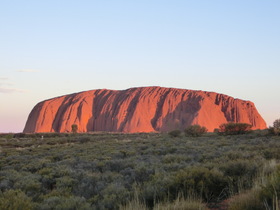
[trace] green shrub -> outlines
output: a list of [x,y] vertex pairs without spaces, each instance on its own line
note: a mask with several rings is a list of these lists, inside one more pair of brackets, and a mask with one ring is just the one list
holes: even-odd
[[234,123],[230,122],[232,123],[225,123],[220,125],[219,132],[226,135],[233,135],[244,134],[250,131],[251,131],[252,125],[245,123]]
[[280,119],[278,119],[273,122],[273,127],[269,127],[268,129],[268,133],[274,135],[280,135]]
[[77,133],[78,129],[78,125],[76,124],[72,124],[71,129],[72,127],[72,133]]
[[213,132],[216,133],[220,134],[218,133],[220,133],[220,129],[219,128],[215,128]]
[[77,139],[78,142],[82,144],[85,143],[89,142],[90,140],[90,138],[88,137],[81,137]]
[[274,128],[279,129],[280,129],[280,119],[278,119],[274,121],[273,126]]
[[229,200],[229,204],[228,209],[231,210],[251,210],[274,209],[279,209],[280,205],[280,166],[273,166],[269,169],[270,173],[266,174],[259,175],[255,181],[254,185],[251,189],[238,194],[234,196]]
[[186,136],[200,136],[208,131],[206,127],[198,125],[191,125],[187,127],[184,131]]
[[[140,209],[158,207],[164,210],[164,204],[170,209],[176,209],[173,204],[183,205],[186,209],[190,205],[183,200],[175,201],[181,192],[186,200],[191,195],[196,195],[208,204],[209,208],[215,208],[221,200],[226,199],[224,207],[231,200],[230,196],[241,204],[242,198],[235,195],[240,192],[246,203],[246,196],[249,204],[251,198],[244,194],[246,191],[250,192],[255,186],[254,180],[258,179],[259,187],[262,191],[260,202],[265,203],[271,210],[279,197],[279,173],[270,178],[274,171],[268,167],[264,171],[262,167],[268,160],[276,159],[274,165],[279,164],[280,156],[279,152],[280,142],[280,136],[256,135],[252,133],[248,135],[225,136],[209,135],[199,138],[171,138],[166,133],[132,134],[103,133],[71,134],[67,137],[63,134],[44,133],[33,137],[29,134],[22,139],[14,138],[8,140],[0,136],[0,191],[4,193],[10,189],[19,190],[31,199],[36,209],[87,209],[90,204],[90,209],[117,209],[122,205],[131,209],[138,205]],[[137,185],[139,192],[139,202],[133,200],[133,185]],[[41,135],[44,135],[44,140],[40,140]]]
[[221,171],[215,169],[209,170],[208,168],[202,167],[193,167],[193,168],[182,170],[178,172],[177,171],[176,178],[176,184],[175,184],[178,190],[181,191],[188,197],[191,191],[193,191],[192,195],[201,195],[202,197],[205,201],[209,201],[217,199],[217,198],[222,196],[223,191],[228,187],[228,184],[226,179]]
[[20,189],[26,193],[26,195],[27,195],[33,198],[34,197],[36,197],[40,195],[41,185],[40,180],[41,176],[39,175],[29,173],[25,173],[27,174],[23,176],[19,179],[17,181],[14,185],[15,188]]
[[224,175],[227,179],[230,190],[230,194],[234,194],[250,188],[253,186],[253,182],[255,177],[259,171],[258,170],[260,167],[259,163],[253,162],[252,161],[239,159],[239,160],[230,161],[220,166],[220,170],[222,171]]
[[279,164],[276,168],[276,170],[268,177],[268,181],[265,186],[262,186],[262,190],[260,194],[261,195],[261,199],[265,201],[267,206],[272,207],[269,209],[279,209],[280,205],[280,166]]
[[2,193],[1,191],[0,194],[0,209],[11,210],[29,210],[34,209],[34,203],[32,203],[31,198],[28,197],[25,193],[20,190],[9,190]]
[[181,130],[173,130],[168,133],[170,135],[168,136],[175,137],[179,137],[181,134]]
[[74,196],[67,197],[57,196],[53,196],[44,200],[40,205],[40,209],[49,210],[74,210],[79,209],[84,210],[88,210],[92,209],[89,203],[86,202],[85,198]]

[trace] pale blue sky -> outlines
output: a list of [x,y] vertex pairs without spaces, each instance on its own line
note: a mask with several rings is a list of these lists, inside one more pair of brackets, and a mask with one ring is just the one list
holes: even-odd
[[238,98],[253,101],[261,114],[269,125],[280,116],[280,99],[279,95],[280,85],[280,1],[232,0],[191,0],[173,0],[93,1],[50,0],[46,1],[30,0],[3,0],[0,4],[0,115],[0,132],[17,132],[22,131],[29,113],[35,104],[42,100],[70,93],[99,88],[116,89],[124,89],[140,86],[159,86],[219,92]]

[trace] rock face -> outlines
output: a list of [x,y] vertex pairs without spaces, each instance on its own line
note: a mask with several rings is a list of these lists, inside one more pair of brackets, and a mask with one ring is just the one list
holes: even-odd
[[181,89],[157,87],[141,87],[118,91],[103,89],[87,91],[63,96],[47,100],[39,103],[34,107],[29,116],[23,132],[71,132],[71,126],[77,123],[79,132],[101,131],[122,132],[132,133],[135,132],[144,132],[167,131],[178,129],[183,129],[192,124],[198,124],[205,127],[211,132],[221,124],[229,122],[240,122],[252,124],[253,129],[262,129],[266,128],[266,124],[252,102],[233,98],[229,96],[212,92],[198,91]]

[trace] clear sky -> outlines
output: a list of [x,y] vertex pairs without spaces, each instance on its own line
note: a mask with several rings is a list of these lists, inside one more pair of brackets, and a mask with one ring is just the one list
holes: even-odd
[[124,89],[141,86],[158,86],[211,91],[222,93],[241,99],[253,101],[268,125],[280,117],[280,0],[259,1],[253,0],[119,0],[49,0],[45,1],[31,0],[1,0],[0,8],[0,132],[21,132],[32,108],[40,101],[62,95],[87,90],[104,88],[111,89]]

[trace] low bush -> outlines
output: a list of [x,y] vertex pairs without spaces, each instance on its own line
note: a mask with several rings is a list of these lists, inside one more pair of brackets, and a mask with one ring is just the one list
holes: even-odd
[[279,200],[280,194],[280,166],[278,165],[275,170],[268,178],[268,182],[263,186],[262,185],[262,190],[260,194],[262,200],[264,200],[267,206],[272,207],[269,209],[279,209],[280,205],[280,198]]
[[170,137],[179,137],[181,134],[181,130],[174,130],[172,131],[171,131],[168,133]]
[[20,190],[9,190],[2,193],[1,191],[0,194],[0,209],[10,210],[19,209],[34,209],[34,204],[31,200],[25,193]]
[[88,210],[92,209],[89,203],[87,203],[85,199],[80,197],[72,196],[67,197],[57,196],[53,196],[46,198],[40,205],[40,209],[52,210],[71,209],[79,209]]
[[82,144],[85,143],[89,142],[90,140],[90,138],[88,137],[81,137],[77,139],[78,142]]
[[191,125],[187,127],[184,131],[186,136],[200,136],[208,131],[206,127],[198,125]]
[[[208,208],[217,208],[222,200],[228,199],[221,203],[225,205],[238,193],[245,193],[255,187],[255,178],[259,180],[259,187],[262,191],[260,201],[271,208],[279,201],[279,172],[275,173],[272,166],[276,167],[279,161],[280,136],[256,135],[252,133],[243,135],[223,136],[208,134],[202,137],[188,137],[172,138],[165,133],[135,134],[101,133],[53,134],[29,134],[22,138],[12,138],[0,137],[0,209],[10,209],[5,204],[14,204],[13,209],[17,209],[16,202],[28,201],[30,205],[36,209],[119,209],[122,204],[127,209],[150,209],[159,207],[161,209],[176,209],[176,206],[184,206],[185,209],[190,206],[189,197],[193,195],[199,198],[198,200],[208,204]],[[139,200],[134,201],[133,191],[135,184],[139,192]],[[239,202],[245,201],[251,197],[245,194],[238,198]],[[176,200],[181,193],[184,198]],[[44,135],[44,140],[40,139]],[[269,162],[268,166],[264,165]]]
[[175,184],[177,188],[178,189],[184,193],[184,195],[189,196],[189,195],[192,190],[194,195],[201,195],[204,200],[207,201],[214,201],[220,197],[221,196],[222,196],[224,190],[228,188],[228,184],[226,178],[221,171],[215,169],[209,170],[208,168],[202,167],[194,167],[192,168],[179,171],[176,175],[176,184]]
[[273,122],[273,127],[269,127],[268,129],[268,133],[272,135],[280,135],[280,119],[278,119]]
[[280,191],[280,166],[275,165],[271,165],[270,168],[271,172],[267,174],[260,174],[256,177],[252,188],[248,190],[242,192],[232,197],[229,201],[228,210],[235,210],[252,209],[256,210],[267,209],[279,209],[280,205],[280,199],[279,201]]
[[225,123],[220,125],[219,131],[221,134],[230,135],[235,135],[249,133],[247,132],[251,131],[252,125],[245,123],[234,123],[230,122],[232,123]]

